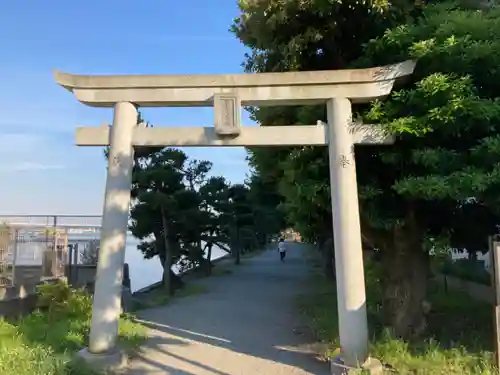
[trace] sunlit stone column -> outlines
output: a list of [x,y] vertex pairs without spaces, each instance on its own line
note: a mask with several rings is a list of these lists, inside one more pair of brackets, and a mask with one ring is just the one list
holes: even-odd
[[108,158],[108,165],[100,243],[99,255],[97,269],[88,352],[92,354],[106,354],[115,348],[118,330],[118,321],[121,311],[121,295],[125,249],[129,211],[133,156],[132,138],[134,129],[137,123],[137,111],[134,104],[127,102],[120,102],[115,105],[113,124],[111,128],[110,152]]
[[360,225],[354,150],[349,128],[351,121],[351,101],[344,98],[334,98],[327,101],[328,133],[328,141],[334,237],[339,328],[342,357],[346,365],[355,366],[364,364],[368,355],[368,335],[365,287]]

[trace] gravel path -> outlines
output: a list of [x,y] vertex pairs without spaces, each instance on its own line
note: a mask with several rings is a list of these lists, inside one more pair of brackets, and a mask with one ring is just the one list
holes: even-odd
[[207,285],[209,293],[183,298],[168,306],[142,311],[139,316],[151,329],[150,338],[141,355],[133,361],[126,375],[329,375],[328,365],[315,359],[308,347],[304,326],[295,305],[295,296],[306,288],[307,266],[303,257],[304,245],[291,244],[284,265],[279,260],[277,251],[268,251],[249,259],[243,259],[241,267],[234,267],[232,274],[197,281]]

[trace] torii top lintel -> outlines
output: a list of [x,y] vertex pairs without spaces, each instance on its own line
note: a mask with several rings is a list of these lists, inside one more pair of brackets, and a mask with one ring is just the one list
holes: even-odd
[[206,75],[75,75],[57,71],[54,72],[56,82],[75,94],[76,98],[84,104],[97,107],[109,107],[118,102],[127,101],[143,107],[213,106],[213,95],[217,93],[236,94],[243,105],[256,105],[260,106],[310,104],[322,103],[333,97],[349,98],[356,103],[366,102],[386,96],[390,93],[395,82],[412,74],[416,63],[412,59],[395,64],[365,69],[334,70],[274,73]]

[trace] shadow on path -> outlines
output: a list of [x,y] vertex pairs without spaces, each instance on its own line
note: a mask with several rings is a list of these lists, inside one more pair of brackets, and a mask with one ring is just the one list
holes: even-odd
[[128,370],[127,375],[153,375],[157,374],[178,375],[234,375],[238,374],[281,375],[329,375],[328,365],[316,359],[314,353],[309,349],[311,342],[307,340],[307,332],[295,305],[296,295],[306,290],[308,275],[307,265],[303,256],[305,246],[291,243],[285,264],[280,262],[276,251],[268,251],[247,260],[230,275],[199,280],[207,285],[209,293],[182,299],[171,305],[144,311],[139,314],[140,321],[150,328],[150,339]]

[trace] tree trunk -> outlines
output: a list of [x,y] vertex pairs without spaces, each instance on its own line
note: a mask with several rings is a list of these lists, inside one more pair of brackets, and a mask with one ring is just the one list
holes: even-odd
[[171,269],[172,265],[172,261],[171,254],[170,250],[168,250],[168,244],[167,247],[165,261],[163,268],[164,274],[163,273],[164,288],[166,292],[170,295],[172,295],[174,291],[171,274],[172,275],[173,271]]
[[236,246],[235,253],[235,264],[238,265],[241,263],[241,259],[240,242],[239,229],[237,226],[236,231],[236,235],[235,248]]
[[235,264],[238,265],[241,263],[241,258],[240,249],[239,245],[236,245],[236,251]]
[[161,208],[162,221],[163,227],[163,237],[165,249],[165,257],[163,269],[164,273],[163,274],[164,290],[170,295],[172,295],[174,291],[171,275],[173,273],[171,269],[172,265],[172,251],[169,240],[168,236],[167,227],[168,226],[167,222],[163,208]]
[[212,248],[213,244],[211,243],[209,244],[207,244],[208,250],[207,248],[206,266],[206,275],[209,276],[211,275],[212,267],[211,259],[212,253]]
[[393,233],[393,240],[383,249],[382,258],[382,264],[384,268],[384,297],[383,306],[385,323],[392,328],[395,335],[406,339],[421,334],[426,328],[426,315],[429,311],[431,305],[425,300],[427,293],[428,282],[430,267],[429,256],[422,246],[422,234],[412,222],[405,227],[395,229]]
[[335,279],[335,268],[334,264],[335,260],[334,253],[334,245],[333,240],[331,237],[325,240],[321,246],[322,258],[323,272],[325,277],[329,279]]
[[[174,291],[182,288],[185,284],[180,277],[171,270],[169,271],[170,289],[171,287],[169,294],[173,294]],[[164,288],[167,292],[167,288],[165,286],[165,281],[167,273],[164,268],[164,271],[162,277],[162,283],[164,286]]]
[[[158,251],[161,265],[163,269],[162,280],[161,280],[163,285],[165,285],[165,275],[169,275],[169,279],[171,286],[172,289],[174,290],[182,288],[184,285],[184,283],[178,275],[176,274],[170,269],[169,273],[165,272],[166,257],[165,255],[164,248],[160,250],[162,251]],[[156,238],[160,238],[162,236],[161,233],[157,233],[155,234]],[[157,242],[161,243],[163,245],[160,241]]]

